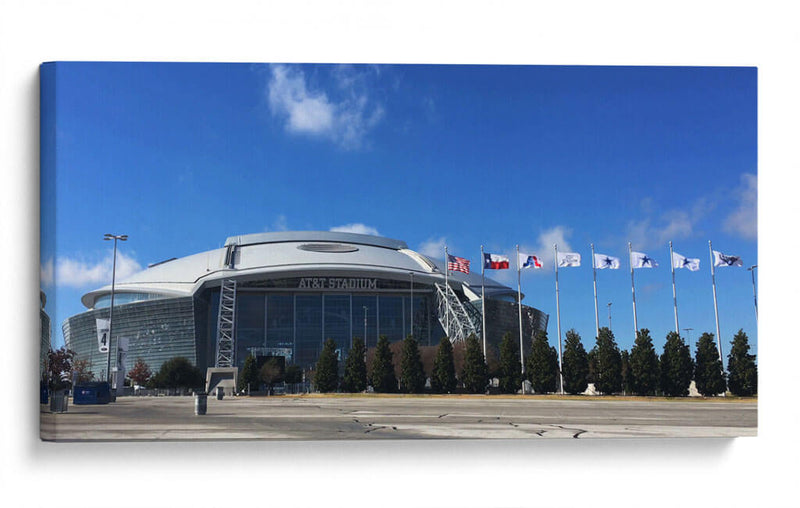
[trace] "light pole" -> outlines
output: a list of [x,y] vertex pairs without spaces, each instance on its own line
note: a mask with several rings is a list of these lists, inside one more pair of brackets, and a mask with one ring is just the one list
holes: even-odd
[[366,360],[367,339],[367,306],[363,306],[364,314],[364,334],[365,354],[365,358]]
[[610,303],[607,303],[608,311],[609,329],[610,332],[611,330],[611,308],[612,302],[608,302]]
[[125,235],[104,234],[104,240],[114,240],[114,245],[112,265],[112,281],[111,298],[109,316],[109,338],[107,350],[107,363],[106,376],[110,387],[111,381],[110,353],[111,349],[110,345],[112,336],[113,326],[113,317],[115,288],[115,265],[116,259],[117,241],[126,241],[128,237]]
[[687,339],[690,344],[691,342],[691,334],[690,332],[694,329],[692,328],[684,328],[683,330],[687,332]]
[[753,286],[754,304],[756,318],[757,322],[758,320],[757,299],[756,294],[755,275],[754,277],[755,269],[756,269],[758,265],[752,265],[752,266],[747,269],[747,270],[751,272],[752,282]]
[[409,271],[410,279],[410,294],[411,306],[410,308],[411,332],[410,334],[413,338],[414,334],[414,303],[413,299],[414,297],[413,293],[414,287],[414,273]]

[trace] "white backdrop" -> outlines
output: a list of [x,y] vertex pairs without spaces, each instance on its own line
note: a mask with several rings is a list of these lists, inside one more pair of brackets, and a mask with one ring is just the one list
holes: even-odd
[[[245,503],[272,504],[297,499],[300,506],[323,502],[330,506],[559,506],[674,505],[750,506],[789,491],[796,479],[798,408],[792,392],[782,387],[796,378],[779,371],[792,368],[798,355],[797,325],[785,316],[796,310],[796,276],[789,256],[800,251],[792,217],[800,217],[791,174],[797,174],[798,107],[797,20],[778,3],[722,2],[671,2],[642,8],[639,2],[572,2],[566,7],[526,6],[529,2],[461,2],[387,1],[295,2],[296,6],[260,6],[267,2],[145,1],[115,4],[102,1],[0,1],[0,175],[2,298],[2,428],[2,497],[13,506],[163,506],[241,506]],[[49,444],[39,442],[36,373],[38,358],[38,63],[54,60],[445,63],[735,65],[759,66],[760,303],[759,364],[760,373],[759,438],[730,440],[410,442]]]

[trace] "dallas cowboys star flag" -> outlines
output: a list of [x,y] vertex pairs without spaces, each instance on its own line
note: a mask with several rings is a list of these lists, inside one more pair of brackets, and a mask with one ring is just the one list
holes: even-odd
[[594,265],[596,269],[620,269],[620,259],[616,257],[609,256],[604,254],[594,254]]
[[743,266],[743,262],[739,256],[726,255],[721,252],[717,251],[713,251],[714,259],[714,266]]
[[596,269],[619,269],[620,265],[620,259],[615,257],[610,256],[603,254],[597,254],[594,250],[594,244],[591,244],[593,275],[594,301],[595,309],[595,319],[597,336],[599,336],[599,316],[597,296],[597,282]]
[[672,255],[672,267],[678,269],[685,268],[691,271],[699,271],[700,259],[696,258],[688,258],[677,253],[673,252]]
[[646,254],[641,252],[631,251],[631,264],[632,268],[652,268],[658,266],[657,262]]

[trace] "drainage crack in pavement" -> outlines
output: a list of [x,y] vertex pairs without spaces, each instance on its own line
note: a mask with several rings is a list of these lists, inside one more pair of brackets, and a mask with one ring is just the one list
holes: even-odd
[[582,434],[587,432],[588,431],[582,429],[568,428],[564,427],[560,425],[554,425],[554,426],[564,430],[572,431],[575,432],[572,437],[574,438],[578,438],[578,436]]
[[[384,426],[377,426],[379,427],[374,427],[370,429],[365,430],[365,434],[368,433],[378,430],[387,428]],[[369,424],[370,426],[373,424]]]

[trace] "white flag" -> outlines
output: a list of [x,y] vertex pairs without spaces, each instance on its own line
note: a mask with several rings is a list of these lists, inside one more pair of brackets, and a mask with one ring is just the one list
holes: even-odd
[[104,353],[108,353],[109,341],[109,337],[108,337],[110,321],[107,319],[96,319],[97,336],[98,342],[99,352]]
[[630,261],[633,268],[652,268],[658,266],[657,262],[652,258],[650,258],[647,254],[639,252],[631,251],[631,257]]
[[713,251],[714,259],[714,266],[743,266],[743,263],[740,257],[736,256],[732,256],[726,255],[721,252],[717,251]]
[[677,253],[673,252],[672,257],[672,266],[677,269],[682,268],[686,268],[692,271],[698,271],[700,264],[700,259],[696,258],[688,258]]
[[619,269],[620,265],[620,259],[618,258],[602,254],[594,254],[595,269]]
[[538,256],[520,253],[518,255],[519,265],[521,269],[530,268],[539,269],[543,267],[542,260]]
[[558,267],[575,267],[580,266],[581,259],[581,255],[578,253],[564,253],[558,252]]

